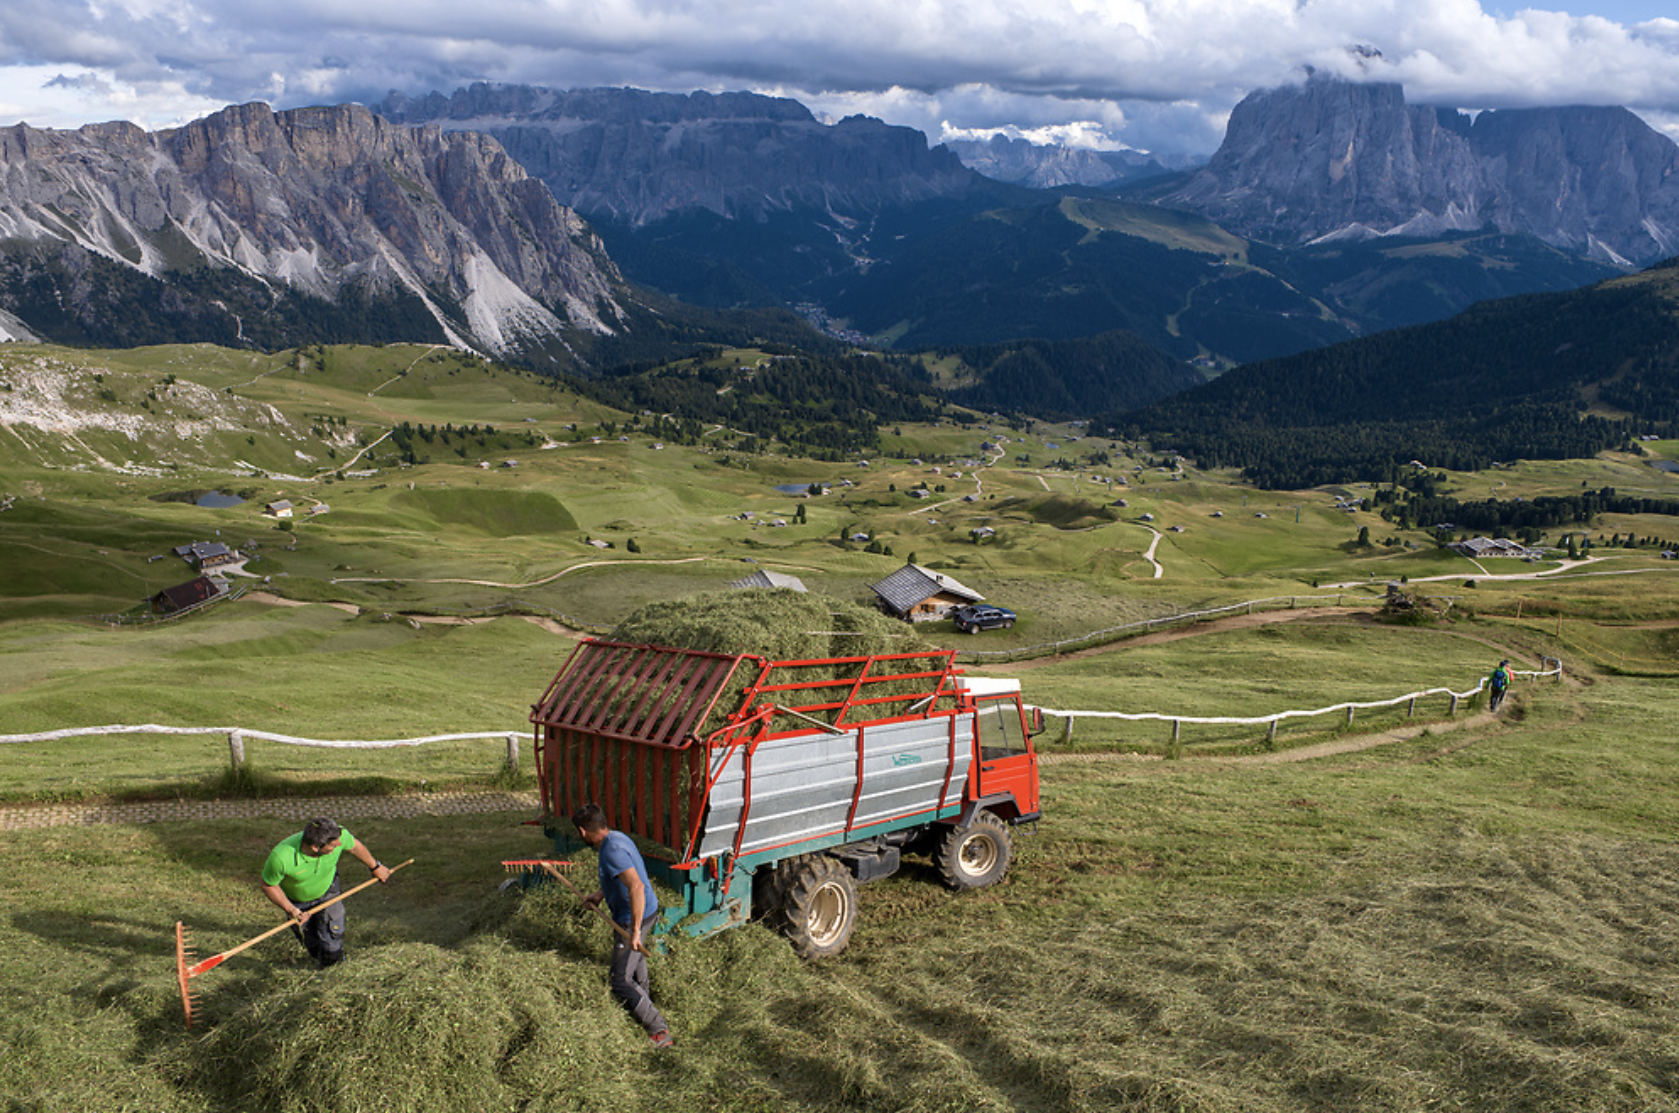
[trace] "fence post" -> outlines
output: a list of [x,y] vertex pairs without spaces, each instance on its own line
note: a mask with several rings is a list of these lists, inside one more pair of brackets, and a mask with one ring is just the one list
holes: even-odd
[[1448,717],[1455,716],[1459,702],[1459,696],[1453,692],[1450,696],[1450,705],[1448,711]]
[[1347,707],[1346,724],[1349,728],[1353,725],[1355,716],[1355,708],[1351,706]]
[[1181,721],[1174,719],[1172,723],[1171,739],[1168,745],[1166,755],[1168,759],[1177,759],[1182,757],[1182,751],[1180,741],[1180,733]]
[[1068,715],[1064,717],[1064,727],[1062,739],[1062,744],[1070,744],[1072,734],[1073,730],[1074,716]]
[[1407,715],[1408,719],[1414,717],[1416,705],[1416,698],[1414,695],[1410,700],[1408,706]]
[[231,730],[228,735],[231,763],[233,769],[237,771],[243,768],[245,761],[242,733],[237,730]]
[[1275,751],[1276,746],[1275,744],[1276,734],[1279,720],[1273,717],[1268,726],[1267,737],[1266,742],[1268,750]]
[[507,765],[510,772],[517,773],[519,766],[519,734],[509,732],[506,737],[507,755]]

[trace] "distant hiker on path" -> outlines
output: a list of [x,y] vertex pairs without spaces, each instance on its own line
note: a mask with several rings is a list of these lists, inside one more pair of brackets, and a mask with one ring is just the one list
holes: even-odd
[[1490,692],[1489,711],[1496,712],[1503,701],[1511,680],[1511,674],[1508,667],[1510,662],[1506,659],[1501,661],[1488,680]]
[[311,957],[324,969],[346,960],[343,943],[346,920],[344,903],[334,904],[312,917],[309,910],[341,894],[337,871],[338,859],[347,849],[382,883],[388,880],[391,872],[355,837],[329,818],[313,818],[300,833],[283,840],[271,851],[262,868],[261,889],[265,896],[295,921],[293,930]]
[[666,1048],[674,1044],[667,1022],[652,1001],[644,940],[650,932],[660,904],[648,878],[645,863],[633,840],[626,834],[609,829],[603,809],[595,804],[585,804],[573,814],[572,821],[583,841],[598,852],[599,889],[583,901],[592,910],[604,900],[614,923],[625,930],[614,934],[609,980],[612,993],[646,1030],[655,1047]]

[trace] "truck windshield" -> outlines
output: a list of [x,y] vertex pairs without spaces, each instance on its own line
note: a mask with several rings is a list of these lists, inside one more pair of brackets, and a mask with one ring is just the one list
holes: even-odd
[[1018,709],[1013,700],[980,703],[977,717],[980,739],[981,760],[992,760],[1025,753],[1025,741]]

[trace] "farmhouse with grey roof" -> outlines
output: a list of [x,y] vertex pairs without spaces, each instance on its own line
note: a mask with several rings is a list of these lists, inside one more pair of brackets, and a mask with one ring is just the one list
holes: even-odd
[[951,577],[916,564],[908,563],[903,567],[872,585],[881,609],[897,617],[913,622],[940,619],[956,607],[982,601],[984,596],[963,585]]

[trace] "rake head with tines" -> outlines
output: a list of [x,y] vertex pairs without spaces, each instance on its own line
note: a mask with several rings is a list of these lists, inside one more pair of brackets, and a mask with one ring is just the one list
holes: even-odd
[[193,951],[190,937],[182,923],[178,921],[176,927],[176,955],[177,977],[183,1005],[186,1028],[192,1028],[195,999],[189,984],[190,975],[189,970],[195,963],[195,955]]
[[[176,955],[177,975],[187,1027],[192,1027],[194,1004],[190,984],[191,979],[209,971],[233,956],[273,936],[294,926],[294,921],[289,918],[280,924],[232,948],[197,962],[192,961],[189,937],[182,923],[176,922]],[[304,915],[305,919],[377,883],[376,879],[368,881],[314,907]],[[414,859],[409,859],[396,866],[388,868],[388,874],[392,874],[412,863]]]

